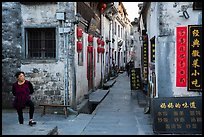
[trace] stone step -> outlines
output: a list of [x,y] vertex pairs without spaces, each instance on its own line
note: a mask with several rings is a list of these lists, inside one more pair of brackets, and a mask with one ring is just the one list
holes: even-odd
[[109,92],[110,90],[97,89],[97,90],[89,94],[89,102],[93,104],[99,104],[106,96]]
[[103,84],[103,89],[107,89],[113,86],[116,81],[115,78],[114,80],[110,80]]

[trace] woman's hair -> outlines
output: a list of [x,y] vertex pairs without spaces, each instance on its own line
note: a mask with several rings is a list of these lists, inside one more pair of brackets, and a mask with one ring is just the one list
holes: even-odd
[[15,76],[17,79],[19,75],[22,74],[25,76],[25,73],[23,71],[19,71],[17,72],[16,72]]

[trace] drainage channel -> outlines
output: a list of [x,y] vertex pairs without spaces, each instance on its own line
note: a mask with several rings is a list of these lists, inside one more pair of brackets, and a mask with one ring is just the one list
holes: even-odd
[[93,114],[91,113],[95,110],[99,103],[95,103],[89,102],[89,108],[88,106],[89,110],[89,114]]

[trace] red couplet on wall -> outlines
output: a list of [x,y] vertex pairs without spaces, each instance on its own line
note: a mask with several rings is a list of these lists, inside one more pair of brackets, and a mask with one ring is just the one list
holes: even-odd
[[183,26],[181,27],[177,27],[176,30],[176,87],[186,87],[187,85],[187,27]]

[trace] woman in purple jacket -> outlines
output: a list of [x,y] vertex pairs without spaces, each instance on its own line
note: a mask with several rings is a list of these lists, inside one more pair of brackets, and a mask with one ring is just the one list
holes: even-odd
[[23,110],[27,105],[29,108],[29,116],[30,120],[29,121],[29,125],[31,126],[37,122],[33,121],[34,108],[34,104],[31,100],[30,93],[31,95],[34,91],[33,86],[30,81],[26,80],[25,79],[25,73],[21,71],[15,74],[15,76],[17,79],[17,80],[12,86],[12,92],[15,97],[13,104],[13,105],[16,109],[18,114],[18,119],[20,124],[23,124],[24,121],[23,116]]

